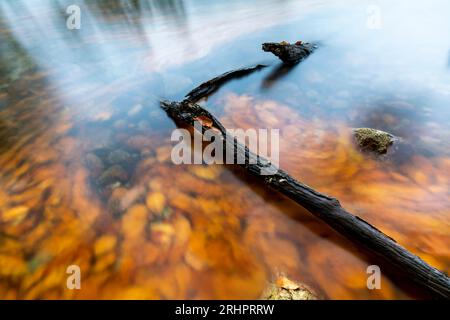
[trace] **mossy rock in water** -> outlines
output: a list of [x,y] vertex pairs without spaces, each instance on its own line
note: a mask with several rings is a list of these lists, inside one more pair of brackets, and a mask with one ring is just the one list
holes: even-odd
[[358,145],[362,150],[375,152],[379,154],[385,154],[390,146],[392,145],[395,140],[394,136],[386,132],[380,130],[369,128],[354,128],[354,134],[356,141]]
[[266,300],[318,300],[317,295],[313,291],[303,284],[297,283],[291,280],[284,276],[280,276],[274,283],[270,283],[269,285],[263,293],[261,299]]

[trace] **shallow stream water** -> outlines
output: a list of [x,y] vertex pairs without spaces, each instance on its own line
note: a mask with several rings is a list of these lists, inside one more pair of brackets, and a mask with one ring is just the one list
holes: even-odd
[[[282,273],[311,287],[323,299],[381,299],[420,298],[428,296],[382,265],[382,290],[368,290],[366,267],[378,261],[350,243],[296,204],[258,185],[239,169],[230,166],[174,165],[171,160],[173,123],[159,106],[159,99],[179,100],[197,85],[226,71],[259,63],[269,66],[251,75],[228,83],[201,104],[219,116],[228,128],[280,128],[280,166],[302,182],[337,198],[347,210],[362,217],[434,266],[446,272],[450,271],[450,25],[448,1],[334,1],[254,0],[246,1],[144,0],[76,1],[81,10],[81,29],[68,30],[66,9],[73,1],[33,1],[17,0],[0,2],[0,299],[73,298],[211,299],[258,298],[267,283]],[[300,64],[286,69],[274,56],[261,50],[261,43],[280,40],[316,42],[320,48]],[[356,126],[385,130],[401,138],[401,143],[392,147],[386,156],[376,157],[362,152],[353,144],[352,131]],[[82,290],[66,289],[66,268],[71,265],[81,266]]]

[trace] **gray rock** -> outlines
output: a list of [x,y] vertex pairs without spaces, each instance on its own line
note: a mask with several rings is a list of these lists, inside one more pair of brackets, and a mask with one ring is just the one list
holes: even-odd
[[129,164],[132,160],[132,158],[130,154],[124,150],[118,149],[119,150],[115,150],[110,153],[109,152],[108,159],[109,163],[113,164],[121,164],[125,165]]
[[96,176],[100,174],[104,169],[104,164],[102,160],[96,155],[93,153],[88,153],[85,157],[85,161],[88,168],[92,173],[93,176]]
[[118,182],[125,183],[128,179],[128,173],[119,165],[113,165],[103,172],[97,181],[100,186],[105,186],[112,183]]
[[357,143],[360,148],[365,151],[369,151],[374,152],[378,154],[385,154],[390,146],[392,145],[395,140],[394,136],[386,132],[380,130],[369,128],[355,128],[354,131],[354,135]]

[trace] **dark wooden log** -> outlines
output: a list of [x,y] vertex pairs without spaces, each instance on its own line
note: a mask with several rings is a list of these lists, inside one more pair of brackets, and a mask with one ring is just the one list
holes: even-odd
[[[205,109],[198,105],[187,100],[180,102],[161,102],[161,106],[175,122],[191,125],[200,117],[208,117],[212,123],[212,127],[217,129],[223,142],[224,155],[231,149],[234,153],[236,159],[243,157],[246,163],[242,165],[248,173],[256,177],[262,182],[286,196],[305,208],[315,216],[352,241],[362,246],[386,262],[395,267],[409,279],[430,292],[435,296],[446,299],[450,299],[450,280],[447,275],[431,266],[418,257],[407,250],[393,239],[359,217],[348,212],[342,207],[337,199],[321,193],[298,181],[282,170],[277,168],[267,160],[253,153],[244,145],[237,142],[235,138],[228,135],[226,130],[219,120]],[[202,126],[203,131],[211,128],[211,123]],[[272,175],[262,175],[268,172],[277,172]]]
[[309,56],[317,47],[315,44],[308,43],[304,43],[300,41],[294,44],[290,44],[286,42],[276,43],[266,43],[262,44],[262,49],[267,52],[271,52],[279,58],[286,64],[294,64],[299,62]]
[[203,98],[207,97],[219,89],[223,85],[227,82],[233,79],[241,78],[261,69],[267,67],[264,65],[258,64],[254,66],[238,69],[231,71],[227,72],[212,79],[203,83],[191,91],[186,95],[186,99],[192,102],[196,102]]

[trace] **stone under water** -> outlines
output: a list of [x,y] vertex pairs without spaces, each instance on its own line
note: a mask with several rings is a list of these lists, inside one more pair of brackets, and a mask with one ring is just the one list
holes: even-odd
[[374,152],[380,154],[385,154],[390,146],[392,145],[395,140],[394,136],[386,132],[380,130],[369,128],[358,128],[353,130],[354,134],[357,144],[362,150]]

